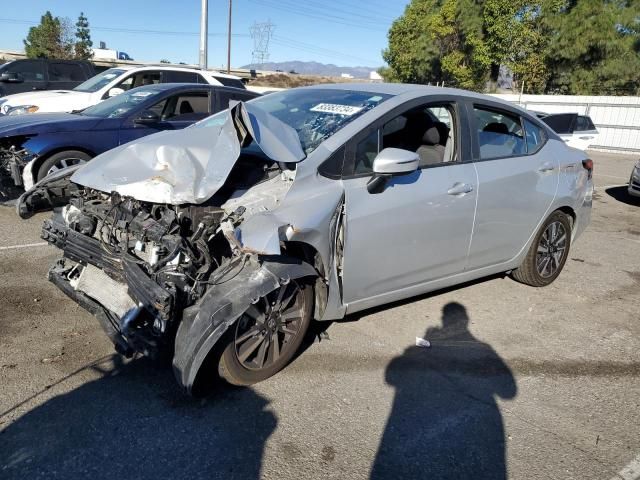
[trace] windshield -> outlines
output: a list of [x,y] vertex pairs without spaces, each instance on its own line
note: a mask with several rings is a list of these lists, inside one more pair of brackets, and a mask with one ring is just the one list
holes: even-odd
[[102,102],[84,109],[80,114],[88,116],[94,116],[104,118],[118,118],[123,116],[141,103],[146,101],[161,94],[163,90],[151,89],[144,87],[140,87],[108,99]]
[[95,92],[99,90],[109,83],[115,78],[121,75],[126,71],[122,69],[112,68],[107,70],[102,73],[90,78],[73,89],[74,91],[78,91],[91,93]]
[[[323,142],[349,123],[360,116],[388,99],[391,95],[366,92],[334,89],[296,89],[273,93],[251,100],[251,104],[269,113],[294,129],[297,133],[304,152],[308,154],[314,150]],[[225,112],[221,113],[199,123],[195,127],[204,127],[218,124],[226,118]]]

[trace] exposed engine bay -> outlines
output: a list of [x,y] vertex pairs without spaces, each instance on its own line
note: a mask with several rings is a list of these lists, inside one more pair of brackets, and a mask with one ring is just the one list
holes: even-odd
[[214,287],[228,282],[245,270],[260,273],[260,253],[243,248],[235,233],[236,227],[254,214],[274,209],[293,183],[296,171],[271,161],[240,158],[223,187],[205,204],[180,206],[143,202],[114,192],[110,194],[72,184],[67,186],[68,202],[52,219],[45,221],[42,232],[43,239],[63,250],[64,255],[49,271],[49,279],[82,306],[95,314],[120,353],[130,355],[137,351],[153,357],[172,353],[175,335],[185,309],[196,306]]

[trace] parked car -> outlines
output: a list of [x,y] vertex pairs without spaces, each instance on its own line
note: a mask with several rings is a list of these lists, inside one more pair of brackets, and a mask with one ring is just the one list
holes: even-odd
[[589,115],[580,115],[576,113],[544,114],[539,113],[537,115],[555,131],[570,147],[586,150],[592,145],[596,143],[599,133]]
[[72,89],[96,74],[93,66],[89,61],[71,60],[25,59],[19,59],[0,65],[0,97],[36,90]]
[[640,197],[640,160],[638,160],[633,169],[631,175],[628,188],[628,193],[633,196]]
[[82,109],[139,86],[161,83],[197,83],[221,86],[229,86],[237,88],[245,88],[241,78],[216,72],[187,68],[167,66],[146,66],[142,67],[122,66],[109,69],[89,79],[71,90],[59,90],[44,92],[33,92],[11,95],[0,99],[0,113],[8,115],[42,112],[69,112]]
[[97,155],[117,146],[163,130],[177,130],[190,125],[228,107],[230,100],[245,101],[260,96],[256,93],[235,88],[193,84],[157,84],[136,88],[75,113],[62,113],[36,114],[24,116],[7,116],[0,118],[0,162],[5,173],[11,176],[16,186],[22,185],[27,189],[50,173],[75,164],[86,162]]
[[275,374],[291,360],[312,320],[336,320],[347,314],[502,272],[510,272],[514,279],[533,286],[548,286],[561,272],[572,244],[586,228],[591,215],[593,163],[582,152],[569,148],[548,126],[522,109],[487,96],[459,90],[412,85],[367,83],[330,85],[291,89],[241,103],[179,132],[165,132],[113,149],[83,166],[73,167],[45,179],[18,200],[18,212],[24,217],[56,198],[68,198],[61,214],[44,224],[41,237],[62,250],[62,257],[49,271],[49,280],[95,316],[122,354],[171,352],[178,382],[190,391],[203,365],[214,365],[220,375],[232,384],[249,385]]

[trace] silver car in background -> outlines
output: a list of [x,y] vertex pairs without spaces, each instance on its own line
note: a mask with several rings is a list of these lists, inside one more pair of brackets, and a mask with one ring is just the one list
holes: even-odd
[[592,200],[592,162],[584,153],[568,147],[545,123],[514,105],[468,91],[399,84],[341,84],[290,89],[240,104],[184,130],[157,134],[107,152],[84,166],[46,178],[19,199],[18,210],[23,217],[46,204],[65,204],[60,215],[45,223],[42,237],[63,251],[62,258],[50,269],[49,280],[97,317],[119,351],[125,354],[171,352],[177,381],[190,391],[204,365],[214,365],[223,379],[244,386],[274,375],[293,358],[311,321],[335,320],[362,310],[501,272],[510,272],[515,280],[534,286],[547,286],[561,273],[571,245],[589,224]]

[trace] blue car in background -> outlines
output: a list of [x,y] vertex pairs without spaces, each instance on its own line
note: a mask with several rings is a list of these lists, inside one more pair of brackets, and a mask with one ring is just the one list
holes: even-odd
[[181,129],[228,107],[230,100],[246,101],[259,95],[253,92],[229,87],[195,84],[153,84],[133,89],[78,112],[68,113],[48,113],[0,117],[0,171],[13,184],[28,189],[35,183],[56,170],[87,161],[96,156],[117,146],[160,131]]

